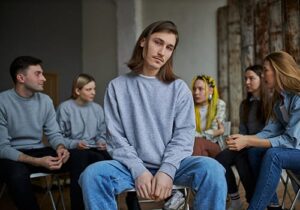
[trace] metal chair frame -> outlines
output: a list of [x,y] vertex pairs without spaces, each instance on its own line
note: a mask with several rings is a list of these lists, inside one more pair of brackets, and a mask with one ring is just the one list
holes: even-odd
[[[287,194],[292,203],[289,209],[290,210],[294,210],[295,208],[295,206],[300,194],[300,181],[298,177],[290,170],[286,170],[286,175],[287,173],[286,180],[283,179],[285,178],[281,178],[284,185],[284,191],[283,195],[282,204],[283,209],[284,209],[285,203],[285,199]],[[293,200],[292,197],[288,191],[289,181],[292,180],[293,180],[297,186],[298,188],[296,192],[295,191],[295,196]]]
[[[50,199],[53,210],[57,210],[57,208],[59,204],[59,202],[55,203],[53,195],[51,189],[52,191],[52,179],[51,181],[47,178],[51,177],[55,178],[57,180],[59,193],[60,199],[60,201],[62,205],[63,210],[67,210],[66,209],[64,201],[63,190],[61,186],[59,181],[59,177],[57,175],[51,176],[54,174],[42,173],[34,173],[30,175],[30,178],[33,179],[37,178],[44,177],[46,181],[46,190],[45,194],[49,194]],[[0,192],[0,198],[2,197],[4,193],[6,188],[6,184],[4,182]]]

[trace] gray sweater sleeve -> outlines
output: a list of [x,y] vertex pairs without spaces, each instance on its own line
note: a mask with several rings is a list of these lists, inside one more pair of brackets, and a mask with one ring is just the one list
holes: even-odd
[[53,147],[51,148],[56,149],[58,145],[62,144],[63,145],[66,147],[66,142],[61,133],[57,122],[56,119],[56,113],[52,102],[50,98],[50,102],[46,104],[48,105],[47,111],[45,114],[46,116],[44,124],[44,132],[47,137],[49,144]]
[[172,178],[174,178],[176,171],[179,167],[181,162],[186,156],[190,156],[192,153],[194,141],[195,122],[194,107],[193,99],[191,93],[187,90],[189,92],[184,92],[182,96],[179,97],[176,103],[176,112],[174,122],[174,126],[173,137],[166,147],[161,167],[160,167],[159,171],[163,172],[167,174]]
[[97,141],[101,141],[101,142],[106,140],[106,127],[104,115],[104,112],[101,106],[99,106],[99,116],[100,116],[98,128],[97,133],[96,139]]
[[59,127],[62,134],[67,139],[65,144],[68,149],[72,149],[76,148],[80,140],[76,139],[70,139],[71,133],[71,129],[69,115],[70,115],[63,104],[61,104],[57,109],[56,116]]
[[6,119],[5,111],[0,106],[0,158],[3,158],[12,160],[17,161],[18,158],[21,153],[21,152],[16,149],[12,147],[10,142],[11,136],[9,135],[8,128],[7,117]]
[[133,146],[129,142],[127,138],[122,125],[122,121],[120,117],[118,108],[117,99],[112,85],[110,84],[106,91],[104,103],[104,110],[107,129],[107,139],[108,151],[114,159],[120,162],[126,166],[130,170],[133,177],[135,180],[139,176],[148,169],[143,165],[143,161],[138,157],[137,152]]
[[31,149],[45,147],[42,141],[43,130],[48,139],[49,144],[55,149],[61,144],[66,144],[59,130],[56,120],[56,116],[52,101],[47,95],[40,93],[36,93],[30,98],[23,98],[17,95],[17,94],[13,89],[1,93],[0,98],[1,98],[0,105],[0,158],[3,158],[17,161],[21,153],[18,149]]

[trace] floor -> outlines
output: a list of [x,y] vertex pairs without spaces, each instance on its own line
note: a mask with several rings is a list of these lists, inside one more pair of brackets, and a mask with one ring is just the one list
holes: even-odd
[[[43,188],[43,184],[37,183],[38,182],[34,183],[35,189],[41,208],[41,210],[50,210],[54,209],[51,206],[50,200],[48,194],[45,194],[45,189]],[[5,192],[0,200],[0,209],[3,210],[16,210],[10,198],[9,197],[7,192]],[[157,209],[161,209],[163,205],[162,201],[159,203],[145,203],[141,204],[142,209],[144,210]],[[123,194],[119,196],[118,201],[119,205],[119,210],[127,210],[125,203],[125,194]],[[69,196],[68,193],[69,189],[67,185],[65,188],[64,186],[64,197],[66,205],[66,210],[70,210],[69,200]],[[283,186],[281,183],[278,188],[278,192],[279,198],[282,198],[283,190]],[[55,186],[54,187],[53,191],[55,200],[58,201],[58,191]],[[244,198],[244,191],[242,186],[240,186],[240,189],[241,197]],[[300,204],[299,200],[295,208],[300,210]],[[247,204],[243,199],[244,203],[244,208],[246,209],[247,208]],[[62,207],[60,203],[59,202],[58,210],[62,209]],[[293,192],[290,187],[289,193],[293,194]],[[287,202],[287,206],[289,206],[291,202]]]

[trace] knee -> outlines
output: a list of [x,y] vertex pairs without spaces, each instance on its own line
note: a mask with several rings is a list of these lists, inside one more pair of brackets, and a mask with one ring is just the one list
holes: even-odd
[[5,178],[5,182],[8,184],[9,188],[12,188],[14,190],[19,189],[26,188],[31,185],[30,178],[30,173],[27,173],[24,171],[20,173],[15,173]]
[[206,157],[202,157],[205,158],[204,161],[203,160],[201,164],[200,161],[197,165],[197,175],[195,176],[203,176],[206,177],[204,178],[213,182],[218,181],[226,183],[225,176],[225,170],[223,166],[217,161],[214,159]]
[[279,163],[280,161],[278,157],[278,153],[276,148],[271,148],[267,150],[264,156],[264,159],[268,161],[270,161],[274,163]]
[[226,150],[224,150],[218,154],[215,158],[215,159],[225,167],[230,167],[231,164],[232,166],[232,160],[230,159],[233,159],[228,157],[232,155]]
[[90,182],[98,183],[98,184],[105,181],[103,180],[109,180],[111,176],[111,173],[112,175],[114,170],[114,166],[111,162],[113,161],[99,161],[88,166],[81,174],[79,180],[79,184],[81,185],[85,183],[90,185],[92,183]]

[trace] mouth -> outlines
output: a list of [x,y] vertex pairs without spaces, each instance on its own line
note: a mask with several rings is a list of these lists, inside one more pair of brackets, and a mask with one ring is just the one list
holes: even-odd
[[154,59],[160,61],[162,64],[164,61],[164,59],[160,57],[153,57]]

